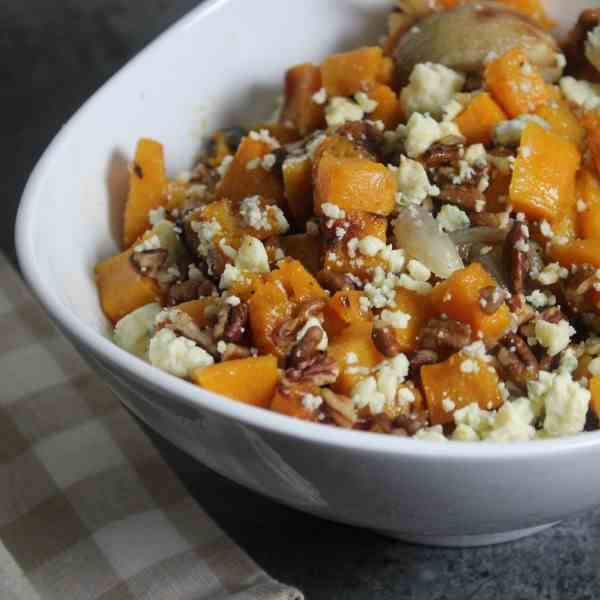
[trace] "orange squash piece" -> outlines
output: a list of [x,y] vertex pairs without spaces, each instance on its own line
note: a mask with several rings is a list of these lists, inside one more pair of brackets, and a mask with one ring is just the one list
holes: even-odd
[[403,288],[399,288],[396,292],[395,301],[397,306],[390,310],[397,311],[401,311],[411,316],[405,328],[401,329],[394,328],[395,337],[400,346],[401,352],[410,352],[416,350],[418,345],[418,339],[422,329],[430,318],[433,316],[433,312],[429,297],[418,294],[410,290]]
[[542,219],[557,220],[575,204],[575,176],[580,165],[581,155],[574,143],[553,133],[534,123],[529,123],[522,133],[520,152],[515,162],[509,194],[515,210],[523,212],[534,219]]
[[397,186],[394,175],[385,165],[367,159],[355,158],[340,159],[325,153],[320,159],[316,170],[314,208],[315,214],[322,214],[321,205],[327,202],[332,203],[347,211],[364,211],[384,216],[390,215],[395,206],[395,197]]
[[130,256],[134,250],[130,249],[106,259],[98,263],[95,268],[95,275],[102,308],[105,314],[113,324],[129,313],[149,303],[162,301],[159,287],[153,279],[140,275],[130,262]]
[[[464,353],[458,353],[453,355],[445,362],[432,365],[423,366],[420,371],[425,400],[429,413],[431,425],[442,425],[452,423],[454,419],[453,412],[475,402],[483,409],[489,410],[497,408],[503,403],[502,398],[498,387],[499,379],[495,369],[480,359],[472,357]],[[455,406],[450,410],[446,410],[449,401]]]
[[321,73],[323,86],[326,90],[329,97],[336,96],[350,96],[359,91],[363,91],[373,87],[379,76],[382,68],[383,53],[381,47],[364,47],[352,51],[334,54],[327,57],[321,66]]
[[540,0],[499,0],[500,3],[508,6],[513,9],[530,17],[539,23],[543,27],[547,29],[551,29],[556,26],[556,21],[548,17],[548,16]]
[[300,140],[303,136],[299,132],[296,127],[289,123],[274,123],[271,122],[267,123],[259,123],[253,126],[251,130],[258,131],[265,130],[282,145],[293,143]]
[[313,199],[312,162],[307,156],[303,158],[293,158],[285,160],[282,167],[284,188],[288,212],[296,224],[303,225],[312,214],[313,204]]
[[164,152],[162,144],[152,139],[143,138],[138,141],[129,179],[129,190],[125,208],[123,241],[125,249],[129,247],[151,227],[148,218],[150,210],[157,208],[165,204],[164,193],[167,182],[164,158]]
[[369,119],[373,121],[382,121],[387,129],[395,129],[401,121],[402,117],[402,111],[396,93],[387,85],[378,85],[368,92],[369,98],[377,103],[377,107],[369,115]]
[[282,182],[273,170],[267,170],[260,166],[248,170],[248,162],[261,158],[273,152],[273,147],[268,143],[259,139],[254,139],[250,136],[244,138],[238,148],[234,158],[217,188],[217,198],[226,198],[233,202],[238,202],[247,197],[258,195],[281,204],[284,197]]
[[473,98],[462,113],[461,112],[455,120],[456,124],[468,144],[482,143],[486,145],[490,144],[492,141],[496,125],[508,118],[502,109],[492,98],[488,93],[481,93]]
[[206,314],[206,309],[210,306],[215,304],[215,298],[206,297],[182,303],[174,307],[189,315],[200,328],[207,327],[210,325],[210,320]]
[[582,123],[587,133],[587,145],[592,155],[594,164],[598,173],[600,173],[600,113],[596,111],[587,112],[582,119]]
[[372,327],[372,322],[366,321],[358,321],[348,326],[337,336],[330,341],[327,353],[336,360],[340,368],[340,374],[336,382],[331,387],[335,392],[345,395],[350,395],[355,385],[367,375],[366,370],[371,369],[384,359],[375,347],[371,339]]
[[487,86],[494,98],[511,118],[524,114],[535,112],[537,108],[550,100],[551,93],[543,78],[529,60],[524,51],[519,48],[513,48],[486,66],[484,75]]
[[285,254],[291,258],[298,260],[310,273],[315,274],[321,269],[321,242],[319,236],[304,234],[284,235],[280,241]]
[[360,304],[360,298],[364,295],[361,291],[352,290],[350,291],[341,291],[337,292],[329,299],[324,312],[325,321],[324,326],[328,336],[333,337],[337,336],[345,329],[353,323],[370,320],[371,314],[362,310]]
[[316,386],[304,384],[298,384],[291,387],[282,388],[278,387],[270,405],[270,409],[275,412],[304,420],[314,420],[314,413],[303,406],[303,397],[308,394],[318,396],[321,390]]
[[552,259],[558,262],[563,266],[569,268],[574,265],[580,266],[587,264],[600,269],[600,239],[577,239],[564,244],[560,244],[554,243],[549,246],[549,254]]
[[582,212],[578,212],[578,224],[581,237],[585,239],[600,239],[600,181],[595,173],[589,168],[583,168],[579,173],[577,179],[577,198],[585,203],[586,209]]
[[382,59],[379,71],[375,81],[386,86],[392,87],[394,82],[394,78],[395,64],[392,58],[388,56],[384,56]]
[[226,361],[203,368],[199,368],[192,371],[192,380],[201,387],[210,391],[239,401],[248,404],[268,408],[274,395],[278,379],[277,360],[274,356],[268,355]]
[[279,355],[278,349],[274,342],[274,333],[283,321],[291,317],[293,306],[282,286],[272,281],[267,281],[257,286],[255,293],[248,299],[249,311],[249,319],[255,345],[261,353],[270,353]]
[[585,130],[577,118],[572,111],[567,101],[559,97],[539,107],[536,114],[545,120],[549,125],[551,131],[571,141],[579,147],[582,145],[585,137]]
[[492,315],[486,314],[480,303],[480,291],[484,288],[498,285],[495,281],[479,262],[474,262],[467,267],[455,272],[445,281],[437,285],[432,291],[431,298],[432,307],[435,314],[440,315],[445,314],[451,319],[471,325],[473,338],[481,337],[487,345],[499,339],[511,324],[510,312],[505,303]]
[[305,63],[290,68],[285,74],[285,102],[281,117],[282,123],[291,122],[303,137],[318,129],[325,128],[325,105],[314,102],[312,96],[322,88],[321,71],[319,67],[309,63]]
[[279,263],[277,270],[273,271],[268,275],[267,279],[274,283],[279,283],[285,290],[290,300],[295,303],[300,303],[310,299],[326,297],[326,293],[315,278],[298,260],[287,258]]
[[592,378],[589,382],[589,389],[591,393],[590,407],[594,413],[596,417],[600,419],[600,377],[597,376]]

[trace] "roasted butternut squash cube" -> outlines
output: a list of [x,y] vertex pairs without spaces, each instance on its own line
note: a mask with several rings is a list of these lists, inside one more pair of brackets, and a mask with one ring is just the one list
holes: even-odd
[[338,335],[329,342],[328,354],[336,360],[340,368],[340,374],[336,382],[332,385],[332,389],[338,393],[345,395],[350,395],[355,385],[368,375],[369,371],[384,359],[374,345],[371,338],[372,328],[372,322],[366,321],[359,321],[349,325]]
[[274,395],[278,379],[277,360],[274,356],[267,355],[226,361],[203,368],[199,368],[192,371],[192,380],[201,387],[210,391],[247,404],[268,408]]
[[324,314],[325,318],[324,326],[328,335],[333,338],[338,335],[345,329],[352,324],[361,321],[371,320],[372,316],[369,312],[362,309],[360,303],[360,298],[364,295],[361,291],[352,290],[350,291],[340,291],[335,293],[329,300],[326,306]]
[[267,279],[274,283],[279,283],[285,290],[290,300],[295,303],[300,303],[310,299],[321,298],[325,297],[326,293],[318,282],[298,260],[287,258],[279,263],[277,270],[273,271],[268,275]]
[[600,419],[600,377],[597,376],[592,378],[589,382],[589,389],[591,393],[590,407],[596,417],[596,418]]
[[302,157],[300,158],[290,158],[284,161],[282,169],[284,188],[288,213],[298,226],[304,225],[313,212],[313,195],[312,162],[309,157]]
[[429,413],[431,425],[441,425],[452,423],[454,419],[453,411],[463,408],[472,403],[476,403],[483,409],[489,410],[497,408],[502,404],[502,398],[498,387],[499,381],[498,375],[493,367],[481,359],[472,357],[465,353],[458,353],[453,355],[445,362],[432,365],[423,366],[420,371],[425,400]]
[[482,309],[480,293],[482,289],[492,286],[497,286],[496,282],[480,263],[475,262],[467,267],[455,272],[445,281],[435,286],[430,297],[434,313],[438,315],[446,315],[451,319],[465,323],[471,326],[474,338],[482,338],[487,345],[493,343],[505,333],[511,323],[510,311],[504,302],[497,311],[490,315]]
[[569,268],[574,265],[580,266],[583,265],[590,265],[596,268],[600,268],[600,239],[577,239],[564,244],[552,243],[549,247],[549,254],[552,259],[558,262],[563,266]]
[[264,123],[265,122],[254,125],[252,129],[255,131],[265,130],[282,145],[290,144],[299,141],[303,137],[298,130],[293,124],[284,122],[282,123],[270,122]]
[[551,131],[571,141],[579,147],[583,144],[586,131],[572,111],[567,101],[559,97],[548,102],[537,109],[536,114],[545,120],[549,125]]
[[388,224],[386,218],[361,211],[348,211],[343,221],[350,224],[345,235],[341,238],[336,238],[324,247],[323,268],[339,273],[350,273],[362,278],[369,278],[373,270],[378,266],[385,267],[385,262],[380,255],[370,256],[364,255],[359,249],[360,240],[370,237],[375,238],[385,244]]
[[130,256],[134,250],[130,249],[100,262],[95,266],[95,275],[99,293],[101,306],[105,314],[113,324],[118,321],[127,314],[140,307],[153,302],[161,302],[161,295],[159,287],[153,279],[140,275],[130,262]]
[[369,98],[377,103],[376,107],[369,115],[369,119],[373,121],[382,121],[387,129],[395,129],[402,120],[402,113],[399,101],[395,92],[387,85],[378,85],[368,92]]
[[125,209],[123,242],[125,248],[128,248],[151,227],[149,220],[149,211],[165,204],[164,194],[167,182],[164,158],[164,152],[162,144],[152,139],[143,138],[138,141],[134,159],[129,178],[129,190]]
[[356,158],[350,158],[340,159],[325,153],[319,161],[316,173],[314,207],[315,214],[322,214],[321,205],[325,203],[332,203],[347,211],[363,211],[384,216],[389,215],[394,209],[397,184],[393,173],[384,165],[371,160]]
[[285,102],[281,117],[282,123],[291,122],[303,137],[316,130],[325,128],[325,105],[313,101],[313,95],[321,89],[322,85],[321,71],[318,66],[309,63],[305,63],[290,68],[285,74]]
[[209,297],[206,297],[182,303],[174,307],[189,315],[200,328],[207,327],[212,323],[207,313],[210,311],[210,307],[216,307],[216,303],[215,298]]
[[468,144],[482,143],[486,145],[490,144],[493,138],[495,127],[501,122],[508,118],[502,109],[492,98],[489,94],[484,92],[474,97],[467,106],[463,112],[459,114],[455,121],[460,131],[465,138]]
[[280,351],[275,342],[275,333],[285,320],[290,318],[293,310],[293,305],[282,286],[272,281],[266,281],[256,287],[255,293],[248,299],[249,311],[249,318],[254,344],[262,353],[270,353],[280,357]]
[[286,255],[291,258],[298,260],[310,273],[315,274],[321,269],[321,242],[319,236],[304,234],[295,234],[293,235],[287,235],[281,238],[281,245]]
[[598,173],[600,173],[600,113],[596,111],[590,111],[582,117],[582,123],[586,131],[587,135],[586,139],[588,148],[591,153],[594,164]]
[[501,4],[504,4],[515,10],[524,14],[530,17],[536,21],[543,27],[547,29],[551,29],[556,26],[556,22],[550,18],[548,16],[541,1],[539,0],[499,0]]
[[574,143],[553,133],[534,123],[530,123],[525,128],[522,135],[519,154],[515,162],[509,193],[511,202],[515,210],[523,212],[533,219],[542,219],[557,220],[575,204],[575,177],[580,165],[581,155]]
[[583,168],[579,173],[577,179],[577,199],[585,204],[585,210],[578,213],[578,224],[581,237],[585,239],[600,239],[600,181],[595,173],[590,168]]
[[303,403],[304,397],[308,394],[315,396],[319,396],[320,390],[317,386],[302,384],[298,384],[293,386],[284,388],[278,387],[274,396],[271,402],[270,409],[275,412],[304,420],[316,420],[316,413],[308,409]]
[[363,91],[373,86],[377,80],[382,68],[383,53],[381,47],[364,47],[352,51],[334,54],[327,57],[321,66],[322,83],[329,96],[350,96],[359,91]]
[[486,66],[484,75],[487,86],[494,98],[511,118],[524,114],[534,112],[542,105],[550,100],[551,93],[543,78],[531,62],[523,50],[519,48],[512,48],[500,57],[492,61]]
[[395,337],[399,344],[402,352],[406,353],[416,350],[418,345],[418,340],[422,329],[433,314],[429,296],[425,296],[404,288],[399,288],[396,292],[395,300],[396,306],[390,310],[403,312],[410,316],[405,328],[394,328]]
[[247,197],[258,195],[281,204],[284,197],[282,182],[273,169],[265,168],[260,161],[267,155],[273,153],[274,147],[262,139],[256,139],[252,134],[243,139],[236,152],[234,159],[228,167],[216,191],[217,198],[226,198],[233,202],[238,202]]

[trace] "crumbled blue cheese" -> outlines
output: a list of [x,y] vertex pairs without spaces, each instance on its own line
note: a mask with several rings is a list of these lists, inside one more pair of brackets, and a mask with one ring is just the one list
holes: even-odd
[[440,210],[436,218],[440,230],[444,232],[453,232],[468,228],[470,225],[470,220],[466,212],[453,205],[445,204]]
[[537,279],[542,285],[552,285],[556,283],[561,279],[568,277],[568,270],[560,265],[559,263],[551,263],[546,265],[542,271],[538,274]]
[[372,99],[364,92],[358,92],[353,96],[356,102],[366,115],[376,110],[378,102]]
[[561,89],[568,101],[586,110],[593,110],[600,107],[600,84],[596,84],[583,80],[578,80],[569,76],[561,79],[559,83]]
[[438,425],[430,427],[421,429],[415,434],[414,438],[424,441],[443,442],[449,441],[444,435],[442,425]]
[[461,362],[460,367],[460,371],[465,374],[473,374],[478,373],[480,369],[478,362],[472,359],[466,359]]
[[157,316],[161,311],[161,306],[156,303],[150,303],[139,308],[131,312],[120,319],[115,326],[113,336],[115,343],[126,351],[141,357],[146,355],[148,348],[150,337],[154,332],[154,323]]
[[454,122],[445,122],[439,123],[429,116],[416,112],[412,114],[405,126],[401,125],[397,128],[397,133],[404,138],[406,153],[410,158],[415,158],[427,151],[434,143],[447,136],[456,136],[460,137],[460,132],[457,126]]
[[550,356],[556,356],[569,345],[571,336],[575,334],[575,329],[571,327],[568,321],[562,320],[555,324],[539,319],[535,325],[535,334],[536,338],[541,345],[547,349]]
[[233,286],[235,283],[240,282],[243,278],[240,269],[228,263],[225,266],[225,268],[221,276],[219,286],[222,289],[226,290]]
[[318,410],[321,405],[322,405],[323,401],[322,397],[311,394],[305,394],[302,398],[301,402],[303,407],[310,412],[314,412]]
[[414,67],[409,78],[409,84],[401,90],[400,101],[404,114],[409,116],[415,113],[428,113],[437,118],[443,117],[444,109],[456,93],[461,91],[465,82],[465,76],[441,64],[427,63],[421,63]]
[[506,442],[529,441],[535,438],[535,430],[531,423],[535,417],[529,400],[525,398],[521,398],[511,402],[505,402],[497,412],[493,421],[493,428],[483,437],[487,440],[497,442]]
[[566,372],[550,373],[541,371],[537,380],[528,383],[528,395],[535,413],[545,415],[543,425],[544,432],[551,437],[555,437],[575,434],[583,430],[591,396],[590,392],[577,382],[573,381],[571,374]]
[[520,144],[522,133],[528,123],[536,123],[548,131],[550,128],[549,124],[542,118],[536,115],[529,114],[525,114],[510,120],[506,120],[499,123],[496,127],[494,133],[494,140],[498,145],[515,147]]
[[598,25],[588,32],[586,41],[585,42],[585,56],[594,67],[600,72],[600,27]]
[[399,286],[422,295],[427,295],[431,293],[433,286],[429,283],[417,280],[404,273],[400,275],[399,282]]
[[417,281],[422,282],[427,282],[431,277],[431,271],[422,263],[412,258],[408,263],[407,267],[409,273],[411,277]]
[[270,272],[268,255],[262,241],[252,236],[245,236],[242,241],[235,262],[237,268],[255,272],[266,273]]
[[366,256],[371,257],[375,256],[382,250],[386,247],[386,242],[375,236],[370,235],[364,237],[359,240],[358,247],[360,253]]
[[222,180],[224,178],[230,166],[234,159],[233,155],[226,155],[222,160],[216,170]]
[[556,297],[552,293],[537,289],[533,291],[530,295],[526,296],[526,301],[536,308],[539,309],[547,307],[556,305],[557,301]]
[[151,364],[167,372],[179,377],[189,377],[193,369],[210,365],[214,362],[212,356],[190,339],[175,334],[171,329],[163,328],[156,333],[150,340],[148,355]]
[[155,209],[151,209],[148,214],[150,225],[154,226],[166,219],[166,212],[164,207],[161,206]]
[[324,104],[327,100],[327,91],[322,86],[319,90],[312,95],[312,99],[315,103],[320,105]]
[[214,218],[209,221],[193,221],[191,224],[191,229],[197,234],[198,242],[197,250],[200,257],[207,257],[213,245],[213,238],[222,230],[220,225]]
[[271,148],[276,149],[280,147],[279,142],[275,138],[271,136],[270,132],[266,129],[262,129],[258,132],[254,131],[249,132],[249,137],[253,140],[262,142],[268,144]]
[[381,321],[388,325],[396,329],[406,329],[410,320],[412,319],[411,315],[402,311],[397,311],[383,310],[380,316]]
[[399,207],[406,206],[412,204],[421,205],[425,199],[431,196],[438,196],[440,192],[438,187],[430,183],[425,169],[422,164],[417,161],[408,158],[402,154],[399,166],[395,171],[398,189],[396,196],[396,201]]
[[344,219],[346,215],[345,211],[338,206],[330,202],[326,202],[321,205],[321,210],[324,215],[328,218],[336,220]]
[[139,244],[134,247],[134,251],[138,252],[142,252],[151,250],[160,249],[161,247],[161,242],[160,238],[156,235],[150,235]]
[[358,104],[346,98],[337,96],[330,99],[325,110],[325,116],[328,127],[332,127],[342,125],[347,122],[363,120],[364,115],[364,111]]

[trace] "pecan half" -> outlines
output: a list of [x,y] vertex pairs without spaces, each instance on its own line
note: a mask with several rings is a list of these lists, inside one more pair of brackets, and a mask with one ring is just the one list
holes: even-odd
[[504,289],[498,286],[488,286],[480,290],[480,302],[479,302],[483,312],[489,315],[495,314],[499,308],[503,305],[507,295]]
[[167,261],[168,253],[166,249],[158,248],[160,249],[155,249],[139,251],[134,251],[130,256],[130,261],[137,272],[145,276],[153,278],[157,278],[161,270]]
[[287,367],[295,369],[304,370],[312,364],[319,353],[318,347],[323,339],[324,332],[320,327],[315,325],[309,328],[304,335],[291,350],[287,360]]
[[309,318],[323,311],[325,305],[325,301],[321,299],[313,299],[302,303],[298,308],[294,317],[283,322],[275,331],[273,337],[273,342],[281,356],[286,356],[290,351],[296,342],[296,335]]
[[247,304],[241,303],[235,306],[232,306],[225,303],[218,312],[216,322],[213,329],[213,335],[214,339],[239,344],[243,342],[247,337],[248,330],[249,308]]
[[317,273],[316,278],[320,285],[325,289],[333,293],[340,291],[347,291],[354,290],[356,287],[350,278],[345,275],[345,274],[332,271],[328,269],[323,269]]
[[414,436],[419,430],[429,426],[429,420],[427,411],[416,411],[405,415],[401,415],[396,418],[393,423],[395,428],[398,428],[404,430],[408,436]]
[[528,380],[537,378],[539,370],[539,364],[537,359],[528,345],[521,336],[514,334],[509,334],[504,340],[496,356],[498,362],[505,376],[504,378],[512,382],[522,390],[526,390]]
[[225,351],[221,355],[223,361],[238,359],[247,358],[251,356],[251,352],[248,347],[239,345],[234,343],[227,343]]
[[456,138],[456,143],[435,143],[422,155],[421,160],[427,170],[433,170],[442,167],[457,165],[461,157],[462,144],[459,141],[460,138]]
[[392,358],[401,353],[401,347],[397,340],[393,327],[380,320],[375,320],[373,324],[372,335],[372,340],[377,350],[387,358]]
[[556,307],[552,307],[546,308],[541,314],[539,318],[550,323],[557,324],[561,321],[566,319],[559,306],[554,306]]
[[427,323],[422,332],[421,339],[421,347],[428,350],[450,350],[457,351],[467,346],[471,341],[471,326],[454,320],[433,318]]
[[292,368],[287,369],[284,374],[284,378],[287,382],[313,384],[311,385],[322,386],[331,384],[336,381],[339,375],[339,367],[336,360],[324,354],[317,354],[304,369]]
[[468,184],[470,185],[463,184],[459,185],[449,184],[442,187],[438,199],[440,202],[453,204],[470,211],[475,211],[477,205],[481,202],[485,202],[485,195],[480,191],[476,185]]
[[504,244],[503,255],[504,266],[509,280],[512,292],[519,294],[524,291],[526,278],[531,265],[529,249],[529,236],[526,226],[517,220],[508,234]]
[[324,387],[321,391],[322,396],[329,413],[335,422],[340,426],[350,428],[356,423],[358,416],[355,408],[351,399],[345,396],[339,395]]
[[199,346],[215,357],[219,355],[218,354],[212,335],[206,330],[200,328],[189,315],[181,311],[177,311],[177,313],[173,320],[164,323],[163,327],[171,329],[176,333],[193,341]]
[[439,357],[437,353],[431,350],[418,350],[408,356],[409,364],[409,375],[411,379],[419,376],[421,367],[426,365],[438,363]]
[[201,280],[189,280],[171,285],[168,292],[167,297],[168,304],[172,306],[200,298],[200,297],[211,296],[216,290],[215,286],[211,282],[206,279]]
[[588,311],[593,312],[595,308],[594,303],[589,301],[588,293],[593,289],[596,284],[600,284],[600,280],[597,275],[596,270],[590,267],[586,267],[569,276],[563,284],[563,290],[566,303],[573,313],[577,314]]

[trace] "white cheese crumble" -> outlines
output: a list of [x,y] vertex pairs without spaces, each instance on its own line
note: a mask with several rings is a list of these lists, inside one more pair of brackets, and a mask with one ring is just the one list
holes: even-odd
[[453,205],[445,204],[440,210],[436,218],[440,230],[444,232],[453,232],[468,228],[470,225],[470,220],[466,212]]
[[224,178],[230,166],[234,159],[233,155],[226,155],[222,160],[216,170],[222,180]]
[[557,301],[556,297],[552,294],[538,289],[533,291],[530,295],[526,296],[526,301],[536,308],[539,309],[547,307],[556,305]]
[[195,221],[191,223],[192,230],[197,234],[198,240],[198,245],[197,250],[199,255],[203,257],[207,257],[211,248],[213,245],[213,238],[222,230],[220,225],[214,218],[209,221]]
[[312,99],[315,103],[320,105],[324,104],[327,100],[327,91],[322,86],[319,90],[312,95]]
[[165,208],[161,206],[155,209],[151,209],[148,214],[150,225],[154,226],[166,219],[166,213]]
[[314,412],[319,409],[323,402],[323,399],[319,396],[311,394],[305,394],[302,398],[302,405],[307,411]]
[[346,214],[345,211],[338,206],[330,202],[326,202],[321,205],[321,210],[323,214],[327,217],[331,219],[337,220],[345,218]]
[[410,158],[415,158],[427,151],[434,143],[447,136],[460,136],[460,132],[457,126],[454,122],[445,122],[439,123],[430,116],[415,112],[409,119],[406,125],[400,125],[396,131],[404,138],[406,153]]
[[148,355],[151,364],[167,372],[179,377],[189,377],[193,369],[213,364],[213,358],[193,341],[181,336],[177,336],[171,329],[163,328],[156,333],[150,341]]
[[376,110],[378,102],[372,99],[364,92],[358,92],[353,96],[356,102],[366,115]]
[[414,438],[424,441],[445,442],[449,440],[443,435],[443,429],[441,425],[437,425],[430,427],[421,429],[415,434]]
[[408,158],[402,154],[399,166],[395,171],[398,189],[396,196],[396,201],[399,207],[406,206],[412,204],[421,205],[425,199],[431,196],[437,196],[441,193],[438,187],[430,183],[425,169],[422,164],[417,161]]
[[399,280],[399,286],[422,295],[427,295],[431,293],[433,286],[429,283],[417,280],[410,276],[406,274],[401,274]]
[[561,78],[558,84],[568,101],[586,110],[593,110],[600,107],[600,84],[595,84],[582,80],[578,80],[570,76]]
[[411,277],[417,281],[422,282],[427,282],[431,277],[431,271],[422,263],[412,258],[408,263],[407,267],[409,273]]
[[221,289],[228,289],[238,282],[242,280],[242,275],[240,269],[228,263],[226,264],[222,275],[221,276],[219,285]]
[[590,374],[595,377],[600,375],[600,357],[595,357],[589,362],[587,367]]
[[259,132],[255,131],[251,131],[248,136],[253,140],[260,141],[269,145],[274,149],[281,147],[279,143],[275,138],[271,136],[270,132],[266,129],[261,129]]
[[445,107],[452,99],[455,93],[460,92],[465,82],[465,76],[441,64],[421,63],[414,67],[409,78],[409,83],[400,93],[400,103],[405,115],[410,116],[414,113],[428,113],[437,118],[442,117]]
[[479,365],[477,361],[470,359],[465,359],[460,366],[460,371],[465,374],[471,374],[478,373],[480,369],[479,370]]
[[535,334],[536,338],[541,345],[547,349],[550,356],[556,356],[569,345],[571,336],[575,334],[575,329],[571,327],[568,321],[563,320],[555,324],[539,319],[535,325]]
[[252,236],[245,236],[242,241],[235,262],[237,268],[255,272],[266,273],[270,272],[268,255],[262,242],[258,239]]
[[369,257],[373,257],[386,247],[386,242],[374,236],[370,235],[360,239],[358,244],[358,248],[361,253],[362,254]]
[[154,332],[154,323],[157,316],[162,310],[160,305],[156,303],[150,303],[139,308],[131,312],[123,317],[116,323],[113,334],[113,338],[116,344],[125,350],[140,357],[146,356],[150,337]]
[[546,265],[542,271],[538,274],[537,279],[542,285],[552,285],[556,283],[561,279],[568,277],[568,270],[560,265],[559,263],[551,263]]
[[410,320],[412,319],[411,315],[402,311],[397,311],[383,310],[380,316],[380,320],[396,329],[406,329]]
[[325,110],[325,116],[328,127],[332,127],[342,125],[347,122],[362,120],[364,116],[364,111],[358,104],[346,98],[337,96],[330,99]]
[[134,247],[134,252],[142,252],[150,250],[161,249],[161,241],[158,235],[151,235],[144,240],[139,244]]

